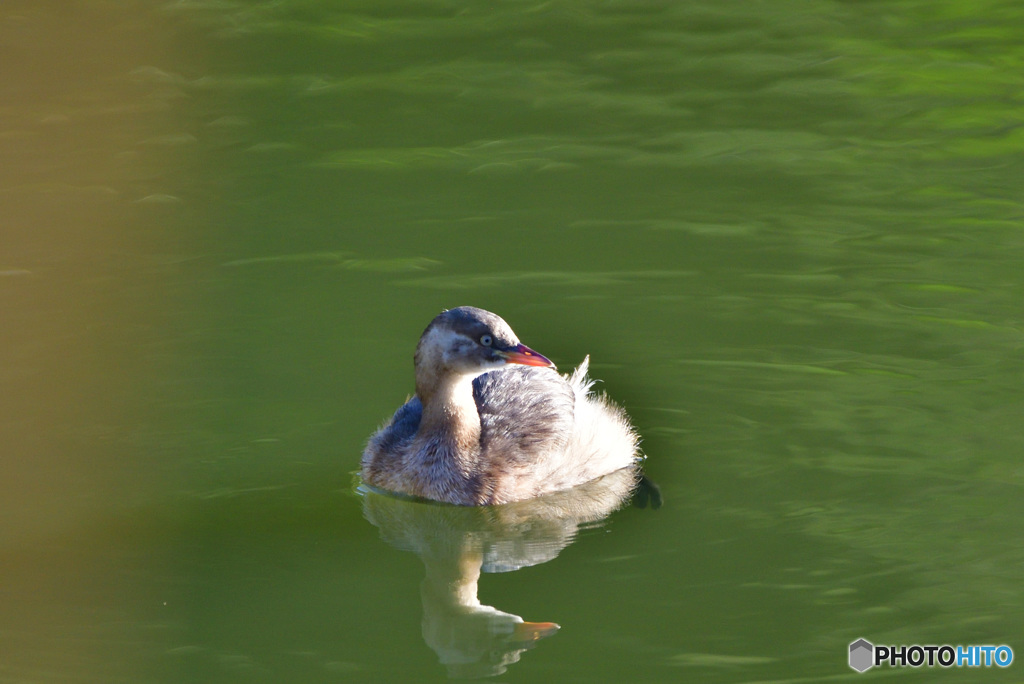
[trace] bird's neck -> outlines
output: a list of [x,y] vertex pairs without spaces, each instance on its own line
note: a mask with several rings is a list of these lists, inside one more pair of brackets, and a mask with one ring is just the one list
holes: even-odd
[[448,549],[442,554],[424,554],[425,579],[421,587],[425,612],[437,614],[464,613],[461,609],[479,607],[478,582],[481,574],[483,559],[482,549],[478,548],[479,540],[475,543],[464,541],[459,549]]
[[423,413],[421,421],[421,431],[453,441],[452,446],[461,451],[473,450],[479,443],[481,426],[478,410],[474,399],[472,382],[475,376],[464,374],[429,375],[417,373],[417,393],[423,406]]

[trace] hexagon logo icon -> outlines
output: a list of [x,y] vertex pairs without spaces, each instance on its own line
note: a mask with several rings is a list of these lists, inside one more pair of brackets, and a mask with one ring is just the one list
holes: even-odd
[[853,669],[859,672],[864,672],[873,666],[873,644],[861,638],[849,644],[849,666]]

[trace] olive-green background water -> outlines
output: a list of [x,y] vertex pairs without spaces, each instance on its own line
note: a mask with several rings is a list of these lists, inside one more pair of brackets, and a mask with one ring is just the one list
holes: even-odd
[[[562,628],[510,665],[501,681],[811,681],[861,677],[846,666],[847,645],[859,636],[880,644],[1004,644],[1023,649],[1024,487],[1024,210],[1024,12],[1016,2],[426,2],[10,1],[0,11],[0,682],[396,682],[444,680],[449,669],[425,640],[425,560],[385,542],[352,484],[364,438],[412,391],[411,354],[420,331],[441,308],[470,303],[502,314],[524,341],[568,369],[591,353],[593,373],[633,417],[665,504],[658,510],[628,507],[585,529],[551,561],[479,579],[481,603]],[[994,682],[1021,677],[1017,661],[1007,670],[890,671],[904,678]]]

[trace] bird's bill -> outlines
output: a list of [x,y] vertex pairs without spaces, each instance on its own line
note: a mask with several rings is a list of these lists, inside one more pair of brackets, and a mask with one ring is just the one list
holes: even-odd
[[557,624],[550,622],[523,622],[515,625],[512,635],[509,636],[508,641],[516,643],[527,643],[536,641],[542,638],[550,636],[557,632],[561,628]]
[[507,363],[513,363],[530,366],[549,367],[555,368],[555,364],[544,356],[522,344],[518,344],[517,346],[507,350],[499,351],[498,355],[504,358]]

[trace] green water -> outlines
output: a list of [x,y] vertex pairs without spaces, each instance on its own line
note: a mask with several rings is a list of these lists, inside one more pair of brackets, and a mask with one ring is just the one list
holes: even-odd
[[[847,666],[847,644],[1007,644],[1024,655],[1024,534],[1023,134],[1024,10],[1012,2],[364,2],[22,2],[0,8],[0,682],[443,682],[454,654],[431,641],[435,594],[506,547],[535,538],[541,549],[519,571],[481,574],[476,591],[482,606],[562,628],[512,658],[500,682],[814,681],[887,675],[955,681],[1019,681],[1021,662],[1004,669],[884,670],[858,675]],[[599,385],[631,413],[665,505],[569,520],[529,512],[413,513],[358,493],[352,480],[364,439],[412,390],[411,354],[420,331],[440,309],[468,303],[503,315],[526,343],[568,370],[589,353]]]

